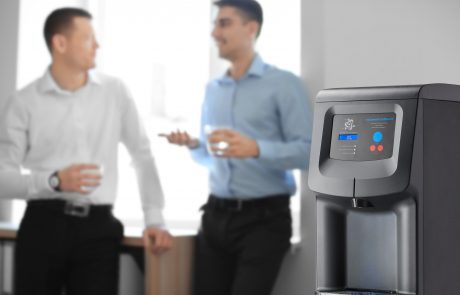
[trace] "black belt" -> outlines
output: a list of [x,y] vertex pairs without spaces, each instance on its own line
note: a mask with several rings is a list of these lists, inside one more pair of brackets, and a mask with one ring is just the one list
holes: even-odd
[[211,194],[205,206],[206,208],[219,209],[230,211],[237,211],[235,212],[246,210],[262,208],[281,208],[289,206],[290,200],[290,196],[287,194],[273,195],[256,198],[249,199],[235,198],[224,198],[216,196]]
[[86,203],[80,203],[62,200],[33,200],[28,202],[28,208],[35,209],[43,209],[59,213],[66,215],[78,217],[83,218],[101,216],[107,215],[111,214],[113,206],[111,205],[93,205]]

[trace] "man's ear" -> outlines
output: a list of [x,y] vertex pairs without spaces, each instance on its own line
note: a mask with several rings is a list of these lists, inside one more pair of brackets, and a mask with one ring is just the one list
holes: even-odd
[[53,50],[54,51],[57,53],[61,53],[61,54],[65,52],[67,48],[67,41],[66,37],[62,34],[55,34],[52,38],[51,42]]
[[248,24],[249,29],[250,33],[253,38],[253,40],[256,40],[259,29],[260,26],[258,22],[254,21],[249,21]]

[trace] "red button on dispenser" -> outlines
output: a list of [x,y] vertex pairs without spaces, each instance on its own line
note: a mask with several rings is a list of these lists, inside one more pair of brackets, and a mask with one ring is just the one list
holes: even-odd
[[383,149],[383,145],[379,145],[377,149],[378,149],[379,152],[382,152],[384,148]]
[[370,151],[373,152],[376,150],[376,146],[375,145],[371,145],[370,147]]

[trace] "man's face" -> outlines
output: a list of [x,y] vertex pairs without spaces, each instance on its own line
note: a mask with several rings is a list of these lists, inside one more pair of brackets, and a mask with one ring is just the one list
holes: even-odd
[[214,22],[214,28],[212,32],[212,36],[214,39],[218,48],[220,57],[232,61],[240,53],[253,49],[255,37],[257,32],[258,26],[257,22],[245,20],[236,8],[228,6],[222,6],[219,10],[216,18]]
[[96,51],[99,46],[96,40],[94,31],[92,27],[90,19],[83,17],[74,17],[72,27],[62,35],[64,37],[62,47],[60,50],[65,62],[70,66],[85,71],[95,67],[95,63]]

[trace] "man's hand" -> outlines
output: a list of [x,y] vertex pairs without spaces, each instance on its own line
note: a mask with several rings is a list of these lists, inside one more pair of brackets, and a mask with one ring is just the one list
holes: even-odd
[[199,143],[198,139],[194,138],[191,137],[188,133],[184,131],[182,132],[179,130],[175,131],[177,132],[172,132],[168,134],[162,133],[158,135],[161,137],[166,137],[169,142],[170,143],[182,146],[186,146],[190,148],[196,148],[199,144]]
[[[210,143],[212,152],[216,155],[220,157],[238,158],[242,159],[244,158],[259,157],[259,149],[258,145],[256,141],[234,130],[230,129],[219,129],[212,132],[208,137],[208,142]],[[222,142],[226,143],[226,148],[221,148]]]
[[58,175],[60,182],[59,189],[63,192],[74,192],[82,194],[89,194],[92,190],[92,188],[95,188],[100,185],[100,181],[103,176],[99,173],[95,173],[89,170],[99,170],[99,166],[95,164],[76,164],[68,167],[62,170],[58,171]]
[[144,247],[150,250],[152,254],[158,255],[163,253],[171,249],[173,245],[173,239],[169,232],[153,226],[148,226],[144,231],[143,239],[144,241]]

